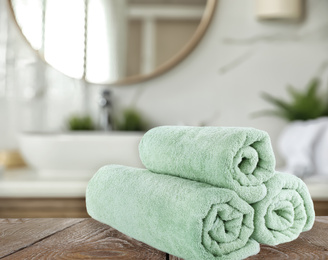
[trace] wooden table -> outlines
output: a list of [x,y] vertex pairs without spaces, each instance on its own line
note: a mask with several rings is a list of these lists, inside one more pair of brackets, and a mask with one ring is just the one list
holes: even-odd
[[[55,219],[51,218],[39,219],[35,218],[33,219],[0,219],[0,259],[8,259],[12,260],[17,259],[113,259],[117,260],[124,259],[178,260],[179,258],[164,253],[124,235],[111,227],[100,223],[92,219],[88,219],[82,218],[78,219],[62,218]],[[328,259],[328,216],[324,217],[317,217],[315,224],[312,230],[301,234],[297,240],[277,246],[261,246],[261,253],[247,259]]]

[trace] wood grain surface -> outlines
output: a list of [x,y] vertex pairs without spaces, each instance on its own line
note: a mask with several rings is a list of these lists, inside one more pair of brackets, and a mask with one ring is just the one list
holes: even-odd
[[254,256],[247,258],[252,260],[259,259],[263,259],[265,256],[265,259],[302,259],[306,260],[315,259],[328,259],[328,216],[324,217],[317,217],[313,228],[309,231],[301,233],[298,239],[288,243],[281,244],[277,246],[271,246],[261,245],[261,249],[260,253]]
[[[125,259],[184,260],[180,258],[159,251],[147,245],[122,234],[113,228],[98,222],[92,219],[84,219],[0,219],[0,259],[98,259]],[[291,242],[275,246],[271,246],[261,245],[261,253],[246,259],[323,259],[328,259],[328,217],[317,217],[314,227],[310,231],[302,233],[299,238]]]
[[0,258],[18,251],[29,247],[35,243],[43,239],[59,232],[79,222],[83,221],[83,219],[71,219],[68,218],[64,219],[0,219]]
[[[253,260],[262,259],[269,260],[296,259],[300,260],[323,259],[321,260],[328,259],[328,217],[327,216],[323,217],[316,217],[316,220],[314,226],[310,231],[301,233],[298,239],[288,243],[281,244],[277,246],[273,246],[261,245],[261,249],[259,254],[252,256],[247,258],[247,260]],[[182,260],[184,259],[173,256],[170,256],[169,260]]]
[[[32,219],[30,228],[21,230],[19,220],[6,220],[12,222],[17,221],[16,227],[8,223],[1,240],[5,240],[7,245],[17,240],[19,241],[22,233],[25,238],[31,237],[31,240],[25,242],[25,247],[21,246],[11,246],[11,250],[6,250],[6,245],[1,245],[0,249],[2,257],[7,260],[18,259],[118,259],[143,259],[166,260],[166,253],[157,250],[145,244],[124,235],[111,227],[98,222],[92,219],[65,219],[71,222],[69,227],[64,227],[63,219]],[[34,225],[39,222],[46,223],[52,227],[51,231],[58,230],[50,235],[49,231],[39,235],[39,233],[47,227]],[[0,230],[6,225],[0,223]],[[33,234],[38,234],[38,238],[36,240]]]

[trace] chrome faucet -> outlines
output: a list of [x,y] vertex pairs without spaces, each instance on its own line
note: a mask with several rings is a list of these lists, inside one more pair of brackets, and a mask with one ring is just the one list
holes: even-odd
[[103,90],[98,101],[98,102],[100,109],[100,121],[99,123],[101,130],[108,131],[114,130],[113,129],[113,108],[112,103],[111,92],[108,90]]

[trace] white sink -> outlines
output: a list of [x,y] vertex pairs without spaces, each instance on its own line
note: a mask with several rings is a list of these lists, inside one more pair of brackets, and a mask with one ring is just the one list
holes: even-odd
[[23,157],[28,164],[37,170],[39,174],[46,176],[81,176],[90,177],[101,167],[108,164],[118,164],[136,167],[144,167],[139,159],[138,146],[144,132],[124,132],[114,131],[112,132],[85,132],[63,133],[21,133],[19,137],[19,146]]

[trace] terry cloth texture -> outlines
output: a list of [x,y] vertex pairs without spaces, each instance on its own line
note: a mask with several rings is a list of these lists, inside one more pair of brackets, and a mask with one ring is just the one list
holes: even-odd
[[142,139],[139,145],[140,158],[147,169],[156,173],[172,175],[206,183],[219,187],[227,188],[235,191],[244,200],[249,203],[254,203],[264,198],[266,194],[266,188],[263,183],[268,180],[274,175],[275,159],[269,136],[266,132],[251,128],[223,127],[200,127],[178,126],[162,126],[151,129],[147,132]]
[[312,200],[306,185],[301,179],[293,175],[284,173],[276,172],[275,176],[273,177],[265,183],[268,192],[264,199],[252,205],[255,211],[254,223],[255,229],[252,237],[260,243],[271,245],[275,245],[291,241],[297,238],[301,232],[310,230],[314,224],[315,214]]
[[253,217],[254,211],[252,207],[238,196],[234,191],[216,187],[203,183],[167,175],[155,174],[145,169],[139,169],[116,165],[109,165],[100,169],[89,182],[86,193],[86,204],[89,215],[99,221],[110,225],[123,233],[163,251],[185,259],[242,259],[255,254],[259,252],[259,244],[254,240],[250,238],[254,230]]

